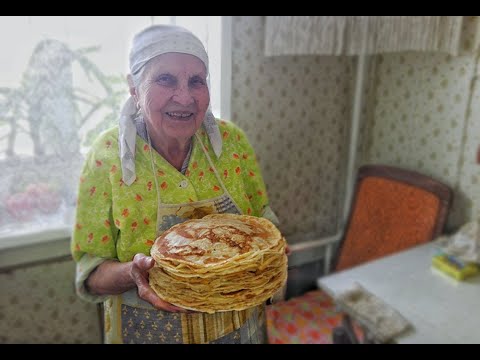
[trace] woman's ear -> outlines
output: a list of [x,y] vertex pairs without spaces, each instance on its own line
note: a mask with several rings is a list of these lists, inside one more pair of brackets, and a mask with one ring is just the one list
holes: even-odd
[[129,88],[130,95],[136,100],[137,98],[137,94],[136,89],[134,85],[133,78],[131,74],[128,74],[127,76],[127,80]]

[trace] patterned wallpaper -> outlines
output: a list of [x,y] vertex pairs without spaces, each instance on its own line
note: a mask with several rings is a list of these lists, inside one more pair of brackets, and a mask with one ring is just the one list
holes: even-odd
[[76,296],[73,286],[75,266],[72,260],[57,262],[24,268],[0,273],[0,343],[101,343],[101,337],[96,305],[82,301]]
[[365,95],[369,101],[364,116],[359,149],[360,163],[379,162],[407,167],[433,176],[453,187],[454,191],[454,201],[447,224],[447,231],[454,230],[467,221],[480,216],[480,168],[475,163],[475,152],[480,140],[480,84],[478,80],[480,48],[480,16],[466,16],[463,25],[461,42],[462,46],[459,57],[453,57],[438,53],[420,53],[408,52],[372,57],[370,73],[372,77]]
[[[264,57],[264,17],[233,17],[232,92],[232,121],[244,129],[257,153],[273,208],[281,222],[281,229],[291,243],[297,242],[293,234],[308,233],[323,236],[335,233],[342,205],[343,183],[350,116],[351,86],[353,58],[328,56],[294,56]],[[305,240],[308,235],[300,239]]]
[[465,109],[469,98],[464,89],[469,83],[473,65],[469,58],[463,57],[453,58],[449,56],[418,53],[406,53],[399,55],[383,55],[378,57],[374,116],[372,120],[370,158],[374,161],[393,161],[399,165],[413,167],[421,171],[425,170],[436,177],[446,179],[452,185],[458,170],[458,155],[461,147]]
[[[471,93],[470,110],[467,114],[466,124],[464,134],[465,146],[460,161],[462,165],[458,181],[459,182],[457,192],[466,196],[461,198],[467,199],[463,204],[458,204],[457,208],[461,209],[464,204],[467,216],[470,215],[470,219],[475,218],[480,219],[480,165],[475,164],[475,159],[477,150],[480,145],[480,58],[477,56],[476,65],[476,80]],[[456,211],[461,214],[460,210]]]
[[[320,236],[335,232],[342,204],[344,191],[343,187],[348,147],[348,136],[356,61],[356,57],[292,56],[265,57],[263,53],[264,17],[233,17],[233,32],[232,120],[245,130],[257,152],[273,206],[282,223],[281,230],[287,235],[313,232]],[[480,213],[480,168],[474,162],[476,146],[480,143],[480,83],[474,80],[480,71],[478,56],[472,49],[478,49],[480,44],[479,17],[465,17],[462,39],[463,48],[461,56],[455,57],[439,53],[413,52],[393,53],[372,57],[365,92],[367,103],[362,112],[364,121],[359,140],[359,163],[383,163],[410,168],[437,178],[452,186],[456,193],[447,228],[453,229]]]
[[[367,152],[364,162],[383,163],[405,167],[422,172],[445,182],[455,189],[455,197],[453,207],[448,222],[449,229],[457,227],[479,212],[479,170],[475,163],[475,150],[480,141],[480,130],[479,123],[480,109],[478,104],[479,88],[478,81],[472,93],[472,81],[478,68],[478,60],[475,56],[467,55],[456,57],[435,53],[401,53],[383,55],[376,57],[376,86],[373,99],[373,116],[368,119]],[[466,111],[471,105],[473,110]]]

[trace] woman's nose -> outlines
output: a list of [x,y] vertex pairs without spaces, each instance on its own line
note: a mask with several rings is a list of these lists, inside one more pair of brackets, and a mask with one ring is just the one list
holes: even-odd
[[188,84],[180,84],[176,89],[173,98],[174,101],[181,105],[186,106],[192,104],[194,101],[193,97],[190,92],[190,90],[188,86]]

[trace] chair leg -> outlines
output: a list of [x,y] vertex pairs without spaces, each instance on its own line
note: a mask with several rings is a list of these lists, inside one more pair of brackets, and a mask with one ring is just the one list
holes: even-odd
[[348,314],[344,314],[342,320],[342,325],[346,330],[348,335],[349,335],[352,344],[359,344],[359,341],[354,331],[352,322],[351,318]]
[[345,314],[342,318],[342,325],[335,328],[332,333],[332,340],[333,344],[358,344],[359,341],[354,332],[350,316]]
[[351,344],[351,341],[349,336],[346,330],[341,326],[334,328],[332,334],[332,343],[335,344]]

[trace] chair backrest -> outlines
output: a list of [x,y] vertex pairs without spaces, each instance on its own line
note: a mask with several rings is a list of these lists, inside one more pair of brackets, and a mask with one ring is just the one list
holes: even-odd
[[452,197],[452,191],[447,185],[422,174],[412,171],[385,165],[365,165],[359,169],[355,192],[347,226],[344,236],[338,248],[333,269],[337,271],[352,267],[429,241],[437,237],[442,231],[446,220]]

